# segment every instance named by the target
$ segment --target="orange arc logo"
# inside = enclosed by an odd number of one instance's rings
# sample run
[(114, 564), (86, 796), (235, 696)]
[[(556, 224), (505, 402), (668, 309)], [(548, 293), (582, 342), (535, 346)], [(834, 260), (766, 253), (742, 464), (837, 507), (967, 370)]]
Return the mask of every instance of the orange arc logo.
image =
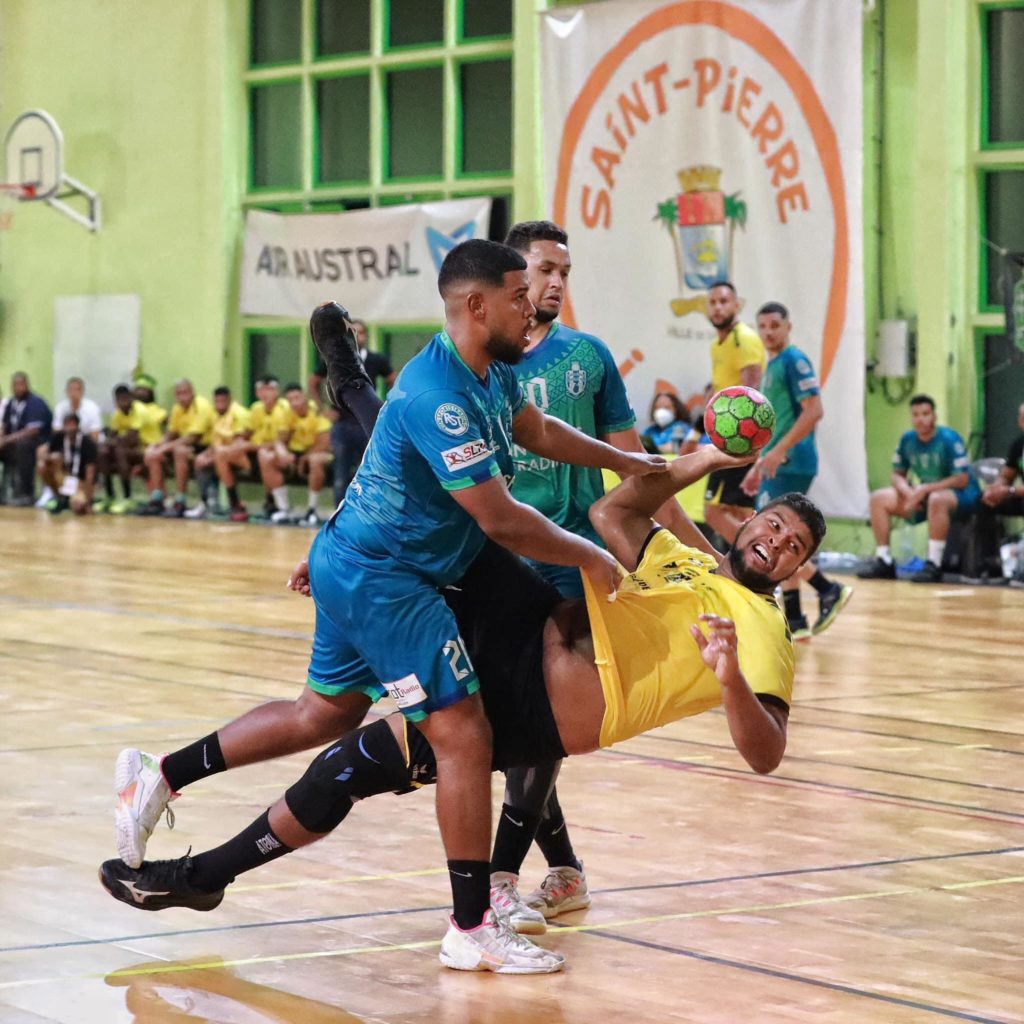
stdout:
[[(716, 0), (682, 0), (655, 11), (638, 23), (599, 61), (567, 115), (559, 157), (552, 219), (564, 225), (572, 163), (582, 132), (594, 107), (622, 62), (644, 43), (665, 30), (687, 25), (709, 25), (720, 29), (758, 52), (788, 84), (810, 129), (825, 177), (833, 210), (835, 227), (831, 281), (822, 348), (821, 381), (826, 382), (838, 351), (845, 319), (848, 294), (849, 233), (845, 189), (838, 146), (834, 129), (806, 72), (777, 36), (758, 19), (732, 5)], [(571, 327), (576, 325), (570, 296), (566, 295), (561, 320)]]

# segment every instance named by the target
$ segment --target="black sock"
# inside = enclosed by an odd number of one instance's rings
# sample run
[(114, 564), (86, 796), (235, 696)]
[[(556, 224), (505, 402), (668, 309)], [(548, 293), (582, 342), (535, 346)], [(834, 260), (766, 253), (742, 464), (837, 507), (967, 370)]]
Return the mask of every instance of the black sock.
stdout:
[(131, 477), (121, 477), (121, 483), (123, 494), (125, 500), (130, 500), (131, 496)]
[(504, 871), (518, 875), (538, 828), (541, 818), (540, 814), (531, 814), (505, 803), (502, 807), (497, 826), (491, 864), (491, 871)]
[(556, 801), (552, 800), (549, 804), (538, 828), (536, 838), (537, 844), (543, 853), (549, 867), (569, 866), (582, 871), (582, 865), (575, 855), (562, 810)]
[(784, 608), (786, 617), (789, 622), (793, 622), (799, 620), (802, 616), (801, 603), (799, 589), (783, 590)]
[(819, 595), (831, 589), (834, 584), (817, 569), (808, 582), (816, 590)]
[(486, 861), (462, 860), (447, 860), (453, 896), (453, 916), (457, 925), (464, 930), (472, 929), (480, 925), (490, 905), (490, 864)]
[(189, 881), (195, 887), (204, 891), (214, 892), (230, 884), (236, 876), (292, 852), (291, 848), (282, 843), (270, 826), (268, 810), (234, 838), (214, 849), (192, 857), (193, 866)]
[(173, 791), (178, 792), (183, 788), (200, 779), (225, 771), (226, 766), (221, 750), (217, 733), (214, 733), (186, 747), (167, 755), (163, 760), (161, 767), (165, 779)]
[(237, 485), (233, 485), (226, 488), (229, 501), (231, 508), (238, 508), (240, 504), (237, 487)]
[(115, 496), (114, 491), (114, 483), (112, 475), (106, 475), (104, 478), (105, 489), (108, 500), (113, 501)]
[(383, 402), (373, 388), (360, 381), (361, 386), (349, 385), (342, 389), (339, 398), (351, 414), (355, 417), (368, 439), (371, 435)]

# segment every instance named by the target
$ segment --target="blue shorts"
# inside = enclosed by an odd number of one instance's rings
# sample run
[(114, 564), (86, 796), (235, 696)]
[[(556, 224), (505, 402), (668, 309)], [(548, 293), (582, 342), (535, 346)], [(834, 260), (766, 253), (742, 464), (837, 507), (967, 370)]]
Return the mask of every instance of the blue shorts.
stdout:
[[(957, 501), (957, 505), (954, 515), (959, 518), (967, 518), (975, 509), (980, 499), (981, 492), (979, 486), (970, 486), (954, 491)], [(927, 502), (923, 506), (915, 510), (906, 521), (914, 525), (924, 522), (927, 518)]]
[(332, 524), (319, 531), (309, 553), (311, 591), (316, 608), (315, 630), (307, 683), (316, 692), (332, 696), (361, 691), (375, 701), (387, 694), (394, 698), (400, 711), (411, 721), (418, 721), (476, 692), (480, 686), (453, 616), (436, 585), (392, 563), (374, 570), (347, 560), (331, 538)]
[(582, 599), (584, 595), (581, 573), (579, 568), (539, 562), (529, 559), (524, 560), (546, 581), (556, 588), (563, 599)]
[(786, 473), (779, 470), (772, 479), (762, 478), (756, 498), (756, 508), (759, 512), (767, 503), (787, 493), (794, 492), (806, 495), (814, 479), (815, 474)]

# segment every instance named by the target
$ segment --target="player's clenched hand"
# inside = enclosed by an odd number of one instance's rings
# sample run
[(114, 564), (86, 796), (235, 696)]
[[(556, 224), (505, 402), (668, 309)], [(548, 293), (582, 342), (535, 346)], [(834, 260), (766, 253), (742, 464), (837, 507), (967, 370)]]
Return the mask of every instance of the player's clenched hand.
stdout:
[(611, 468), (623, 479), (633, 476), (642, 476), (654, 473), (666, 472), (668, 468), (668, 462), (663, 456), (643, 453), (620, 452), (615, 466)]
[(580, 567), (588, 576), (592, 584), (598, 593), (604, 593), (609, 601), (614, 600), (618, 587), (623, 575), (623, 571), (619, 564), (611, 554), (595, 545), (591, 545), (592, 550), (590, 556)]
[(689, 627), (705, 663), (714, 672), (720, 683), (726, 685), (734, 680), (740, 673), (738, 658), (738, 642), (733, 621), (723, 617), (704, 613), (699, 619), (708, 627), (706, 637), (697, 624)]
[(309, 576), (309, 567), (308, 560), (303, 559), (295, 568), (290, 575), (287, 584), (288, 588), (302, 594), (307, 597), (311, 595)]

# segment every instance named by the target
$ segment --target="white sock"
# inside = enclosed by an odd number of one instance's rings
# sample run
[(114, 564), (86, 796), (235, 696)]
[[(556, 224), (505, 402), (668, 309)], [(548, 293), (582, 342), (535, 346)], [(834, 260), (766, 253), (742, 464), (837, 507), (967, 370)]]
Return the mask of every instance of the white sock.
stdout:
[(946, 541), (929, 539), (927, 551), (927, 560), (937, 566), (941, 566), (943, 558)]
[(313, 489), (309, 489), (308, 509), (315, 511), (317, 509), (320, 491), (314, 491)]
[(875, 556), (887, 564), (892, 564), (893, 559), (890, 550), (889, 545), (877, 545)]
[(289, 507), (288, 496), (288, 491), (286, 485), (273, 489), (272, 494), (277, 509), (281, 511), (287, 511)]

